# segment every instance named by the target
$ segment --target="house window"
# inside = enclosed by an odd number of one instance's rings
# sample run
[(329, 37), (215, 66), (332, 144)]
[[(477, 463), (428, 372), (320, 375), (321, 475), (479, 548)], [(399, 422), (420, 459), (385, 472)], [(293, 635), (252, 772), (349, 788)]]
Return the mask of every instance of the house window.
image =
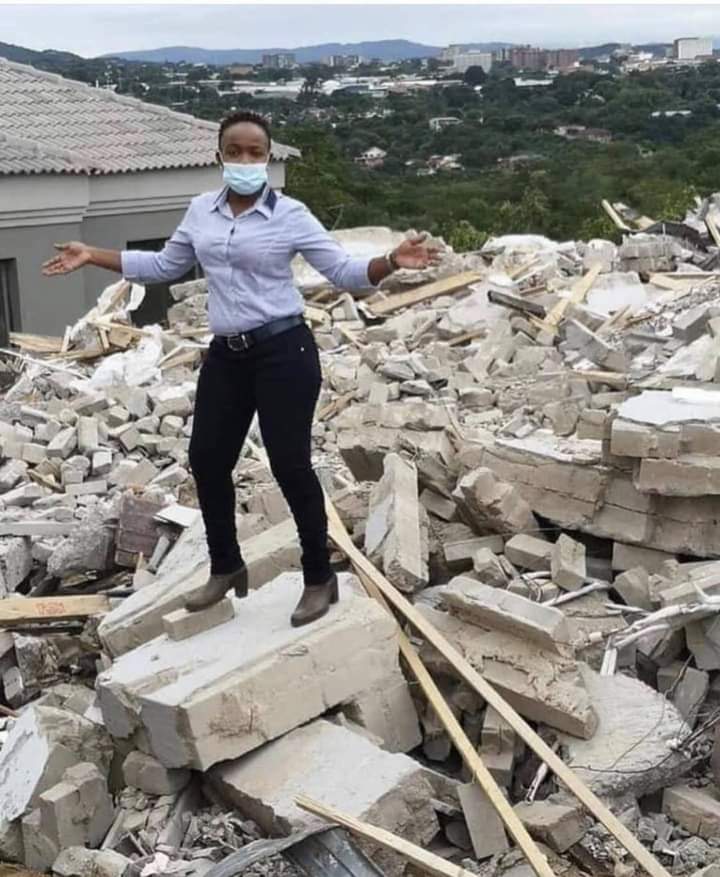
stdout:
[(0, 259), (0, 342), (1, 346), (7, 346), (9, 339), (9, 333), (20, 330), (17, 267), (16, 259)]
[[(146, 290), (145, 298), (139, 308), (133, 312), (132, 318), (134, 325), (141, 326), (156, 323), (166, 322), (168, 309), (174, 302), (170, 293), (170, 286), (175, 284), (197, 279), (203, 276), (200, 266), (196, 265), (185, 274), (169, 283), (151, 283), (145, 284)], [(163, 238), (127, 242), (127, 249), (158, 251), (162, 250), (167, 240)]]

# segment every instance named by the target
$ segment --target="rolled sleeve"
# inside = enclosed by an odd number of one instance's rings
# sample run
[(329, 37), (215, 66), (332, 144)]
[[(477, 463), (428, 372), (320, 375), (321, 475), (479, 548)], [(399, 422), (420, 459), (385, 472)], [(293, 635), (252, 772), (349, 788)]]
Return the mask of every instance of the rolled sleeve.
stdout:
[(191, 204), (180, 224), (159, 252), (136, 250), (123, 250), (120, 257), (123, 277), (128, 280), (141, 283), (163, 282), (173, 280), (182, 276), (194, 266), (197, 260), (190, 229)]
[(370, 260), (366, 257), (353, 257), (335, 240), (319, 221), (306, 207), (297, 213), (294, 224), (294, 247), (313, 267), (326, 277), (338, 288), (350, 290), (360, 290), (375, 288), (369, 277), (369, 268)]

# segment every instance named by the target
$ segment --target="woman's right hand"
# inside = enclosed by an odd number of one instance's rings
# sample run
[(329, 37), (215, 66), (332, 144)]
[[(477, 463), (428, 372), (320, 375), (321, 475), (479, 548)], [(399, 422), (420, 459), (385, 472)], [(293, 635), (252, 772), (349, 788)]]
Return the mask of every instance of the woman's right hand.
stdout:
[(73, 241), (54, 245), (59, 252), (57, 255), (42, 264), (42, 273), (47, 276), (69, 273), (91, 263), (91, 248), (82, 242)]

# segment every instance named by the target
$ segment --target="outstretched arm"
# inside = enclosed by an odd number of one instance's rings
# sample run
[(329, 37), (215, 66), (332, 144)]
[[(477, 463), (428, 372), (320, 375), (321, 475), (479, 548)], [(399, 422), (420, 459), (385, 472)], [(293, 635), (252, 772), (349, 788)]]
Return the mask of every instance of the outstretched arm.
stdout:
[(193, 267), (196, 261), (196, 256), (187, 222), (189, 209), (183, 220), (161, 251), (157, 252), (136, 250), (112, 250), (93, 247), (77, 241), (54, 245), (59, 254), (42, 264), (42, 273), (48, 276), (69, 273), (85, 266), (90, 265), (118, 272), (130, 281), (145, 282), (160, 282), (172, 280), (180, 277)]

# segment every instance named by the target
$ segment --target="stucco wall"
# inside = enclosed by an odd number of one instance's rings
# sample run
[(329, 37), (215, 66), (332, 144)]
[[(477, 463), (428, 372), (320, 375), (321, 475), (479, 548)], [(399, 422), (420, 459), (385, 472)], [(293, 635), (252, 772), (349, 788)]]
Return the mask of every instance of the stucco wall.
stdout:
[[(89, 177), (82, 175), (35, 175), (0, 177), (0, 259), (16, 260), (20, 306), (20, 331), (59, 335), (93, 305), (102, 289), (117, 278), (116, 274), (92, 267), (69, 275), (46, 278), (41, 273), (41, 263), (53, 254), (53, 242), (82, 240), (100, 247), (122, 249), (131, 241), (165, 238), (170, 236), (181, 219), (190, 199), (201, 192), (220, 188), (222, 183), (219, 167), (179, 169)], [(274, 161), (270, 168), (270, 184), (279, 189), (284, 185), (284, 164)]]

